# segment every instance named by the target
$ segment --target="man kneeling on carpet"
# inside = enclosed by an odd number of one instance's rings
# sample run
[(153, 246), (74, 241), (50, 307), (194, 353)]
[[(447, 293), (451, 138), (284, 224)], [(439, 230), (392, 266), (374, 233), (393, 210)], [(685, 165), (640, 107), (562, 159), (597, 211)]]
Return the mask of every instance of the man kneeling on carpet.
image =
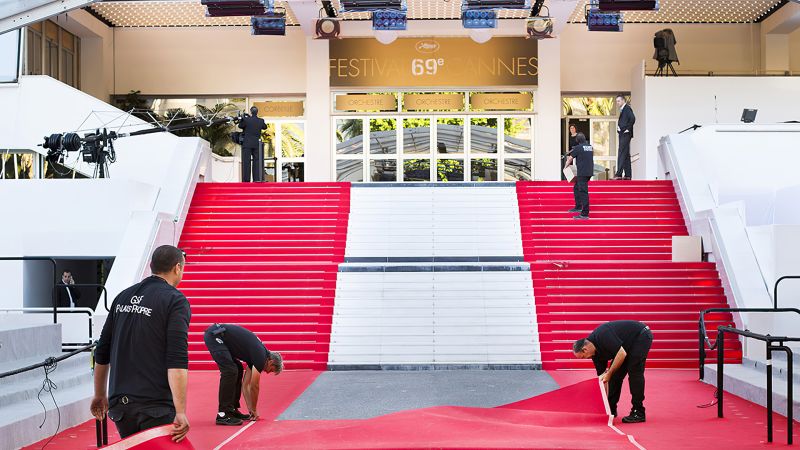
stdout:
[[(576, 358), (593, 360), (598, 376), (601, 376), (608, 398), (611, 414), (617, 417), (617, 404), (619, 400), (623, 381), (627, 374), (629, 378), (629, 385), (632, 397), (632, 409), (630, 415), (621, 419), (625, 423), (634, 423), (645, 422), (644, 393), (645, 381), (644, 376), (645, 364), (652, 342), (653, 336), (648, 326), (638, 321), (623, 320), (609, 322), (599, 326), (586, 338), (579, 339), (574, 343), (573, 351)], [(610, 359), (611, 366), (607, 367)]]
[[(258, 421), (259, 416), (257, 408), (261, 373), (274, 373), (278, 375), (283, 369), (283, 362), (280, 353), (268, 351), (260, 339), (252, 332), (238, 325), (226, 324), (213, 324), (204, 332), (204, 342), (220, 370), (219, 403), (216, 425), (241, 425), (244, 420)], [(239, 402), (242, 392), (250, 414), (244, 414), (239, 411), (240, 406)], [(242, 362), (247, 364), (247, 369), (243, 369)]]

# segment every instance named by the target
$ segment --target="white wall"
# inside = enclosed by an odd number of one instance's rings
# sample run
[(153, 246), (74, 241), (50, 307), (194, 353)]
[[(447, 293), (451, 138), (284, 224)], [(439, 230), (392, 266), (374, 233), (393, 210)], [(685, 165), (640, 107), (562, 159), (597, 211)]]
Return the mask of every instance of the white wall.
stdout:
[(190, 28), (118, 28), (114, 30), (115, 50), (115, 93), (125, 94), (132, 90), (139, 90), (145, 95), (195, 95), (290, 94), (306, 92), (306, 36), (299, 30), (287, 29), (287, 36), (251, 36), (249, 27)]
[[(647, 121), (637, 119), (635, 137), (632, 142), (632, 154), (639, 153), (642, 158), (633, 165), (634, 177), (639, 178), (653, 178), (657, 176), (657, 148), (661, 137), (678, 132), (694, 124), (706, 125), (715, 123), (728, 124), (739, 123), (743, 108), (755, 108), (759, 110), (755, 123), (768, 124), (800, 119), (800, 110), (795, 106), (800, 100), (800, 77), (647, 77), (632, 93), (633, 98), (644, 96), (646, 103), (644, 114)], [(639, 118), (642, 114), (642, 105), (634, 110)]]
[(642, 60), (646, 60), (648, 73), (654, 71), (658, 64), (653, 58), (653, 36), (656, 31), (671, 27), (677, 39), (676, 49), (681, 64), (674, 67), (679, 74), (706, 74), (710, 71), (720, 74), (731, 73), (755, 73), (759, 64), (759, 30), (756, 24), (625, 24), (623, 33), (589, 32), (585, 24), (568, 24), (559, 38), (562, 42), (561, 59), (561, 72), (562, 92), (626, 92), (631, 90), (630, 70)]

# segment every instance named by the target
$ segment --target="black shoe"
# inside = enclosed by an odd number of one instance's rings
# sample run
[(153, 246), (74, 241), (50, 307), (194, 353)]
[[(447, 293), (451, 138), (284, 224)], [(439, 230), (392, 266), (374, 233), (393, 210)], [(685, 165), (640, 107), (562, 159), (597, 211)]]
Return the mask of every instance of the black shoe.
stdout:
[(635, 410), (635, 409), (631, 411), (630, 415), (622, 418), (622, 423), (641, 423), (646, 421), (645, 411)]
[(241, 419), (237, 418), (230, 414), (221, 412), (217, 414), (216, 421), (216, 425), (237, 426), (242, 424), (243, 422)]
[(581, 215), (583, 214), (579, 215), (573, 216), (573, 219), (580, 220), (588, 220), (589, 218), (589, 216), (587, 215)]
[(230, 411), (226, 413), (232, 417), (245, 421), (250, 419), (250, 415), (242, 413), (237, 409)]
[(610, 413), (613, 417), (617, 417), (618, 415), (616, 407), (610, 407)]
[(567, 211), (569, 213), (577, 213), (581, 211), (582, 209), (583, 208), (579, 208), (575, 207), (577, 208), (573, 208)]

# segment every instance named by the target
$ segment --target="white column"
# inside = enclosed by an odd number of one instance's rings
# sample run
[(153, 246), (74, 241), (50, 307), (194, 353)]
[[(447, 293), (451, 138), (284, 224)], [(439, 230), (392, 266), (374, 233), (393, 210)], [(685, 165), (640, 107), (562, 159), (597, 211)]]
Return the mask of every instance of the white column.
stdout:
[(329, 42), (325, 40), (318, 40), (307, 38), (306, 49), (306, 98), (305, 111), (307, 124), (306, 129), (306, 156), (305, 181), (334, 181), (336, 176), (332, 172), (331, 119), (330, 111)]
[(539, 66), (538, 87), (536, 99), (536, 108), (537, 112), (535, 146), (533, 157), (533, 179), (538, 180), (560, 180), (560, 121), (561, 117), (560, 44), (560, 38), (539, 40), (538, 45), (538, 58)]

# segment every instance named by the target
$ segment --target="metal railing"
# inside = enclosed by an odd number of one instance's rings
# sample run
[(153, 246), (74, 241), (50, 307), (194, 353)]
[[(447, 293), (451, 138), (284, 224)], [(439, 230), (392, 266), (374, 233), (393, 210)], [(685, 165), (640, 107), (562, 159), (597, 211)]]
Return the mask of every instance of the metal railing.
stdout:
[(716, 340), (712, 344), (707, 335), (705, 320), (705, 314), (723, 312), (784, 313), (794, 313), (800, 315), (800, 309), (794, 308), (714, 308), (701, 311), (699, 322), (699, 372), (700, 380), (704, 380), (705, 354), (705, 345), (711, 350), (717, 350), (717, 409), (718, 417), (723, 418), (724, 370), (725, 333), (731, 333), (750, 338), (760, 340), (766, 343), (767, 411), (767, 431), (768, 443), (773, 441), (773, 427), (772, 414), (773, 410), (772, 393), (772, 351), (784, 351), (787, 356), (787, 412), (788, 426), (787, 443), (791, 445), (793, 441), (793, 354), (791, 348), (784, 344), (788, 342), (800, 342), (800, 337), (774, 336), (758, 334), (747, 330), (740, 330), (734, 327), (721, 325), (717, 327), (718, 333)]
[(800, 275), (788, 275), (780, 277), (776, 281), (774, 287), (773, 294), (774, 304), (774, 308), (777, 309), (778, 307), (778, 287), (781, 281), (785, 280), (786, 279), (800, 279)]
[[(87, 314), (88, 318), (88, 342), (62, 342), (62, 351), (68, 351), (70, 346), (71, 347), (86, 345), (94, 342), (93, 335), (93, 321), (94, 311), (89, 308), (59, 308), (59, 314)], [(12, 313), (16, 312), (25, 313), (46, 313), (50, 311), (50, 308), (42, 307), (25, 307), (21, 308), (0, 308), (0, 313)]]
[(52, 301), (53, 323), (57, 323), (57, 316), (58, 312), (57, 309), (58, 305), (56, 293), (56, 289), (55, 288), (58, 282), (57, 275), (57, 264), (54, 258), (48, 257), (0, 257), (0, 261), (48, 261), (52, 263), (53, 271), (53, 278)]

